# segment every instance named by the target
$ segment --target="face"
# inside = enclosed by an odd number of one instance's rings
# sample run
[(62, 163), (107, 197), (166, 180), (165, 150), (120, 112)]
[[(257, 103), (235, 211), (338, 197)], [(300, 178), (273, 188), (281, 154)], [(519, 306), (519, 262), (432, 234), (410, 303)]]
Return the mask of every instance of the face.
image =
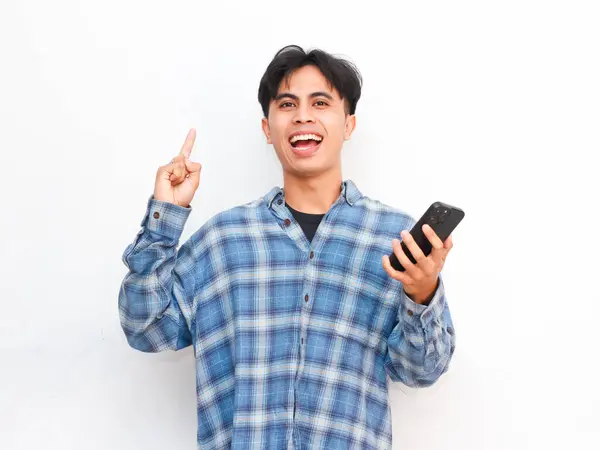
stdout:
[(319, 175), (332, 170), (341, 170), (341, 151), (344, 141), (349, 139), (355, 127), (355, 116), (346, 113), (344, 102), (337, 91), (329, 83), (316, 66), (305, 66), (294, 71), (287, 84), (282, 81), (276, 98), (271, 101), (268, 118), (263, 118), (262, 127), (268, 142), (273, 145), (284, 171), (299, 176), (310, 176)]

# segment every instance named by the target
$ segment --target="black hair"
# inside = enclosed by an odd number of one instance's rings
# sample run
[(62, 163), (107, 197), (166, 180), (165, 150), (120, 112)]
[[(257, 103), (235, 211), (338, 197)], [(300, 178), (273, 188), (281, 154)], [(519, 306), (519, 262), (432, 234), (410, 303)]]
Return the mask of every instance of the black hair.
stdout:
[(290, 77), (296, 69), (309, 65), (316, 66), (328, 81), (338, 92), (340, 96), (345, 102), (346, 113), (354, 115), (357, 103), (361, 95), (362, 78), (356, 66), (350, 61), (337, 57), (318, 49), (313, 49), (307, 53), (300, 47), (296, 45), (289, 45), (279, 50), (267, 68), (260, 82), (258, 93), (258, 99), (263, 111), (264, 116), (268, 117), (270, 103), (276, 96), (282, 81), (288, 82)]

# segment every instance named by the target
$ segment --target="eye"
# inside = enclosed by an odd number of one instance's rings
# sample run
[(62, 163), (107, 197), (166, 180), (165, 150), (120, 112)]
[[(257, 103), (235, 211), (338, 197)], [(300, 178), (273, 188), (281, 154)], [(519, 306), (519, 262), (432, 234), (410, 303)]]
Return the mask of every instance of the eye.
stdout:
[(318, 100), (318, 101), (314, 103), (318, 106), (325, 106), (329, 105), (324, 101), (322, 100)]
[(291, 107), (294, 106), (292, 102), (286, 101), (288, 102), (284, 102), (281, 104), (280, 105), (281, 108)]

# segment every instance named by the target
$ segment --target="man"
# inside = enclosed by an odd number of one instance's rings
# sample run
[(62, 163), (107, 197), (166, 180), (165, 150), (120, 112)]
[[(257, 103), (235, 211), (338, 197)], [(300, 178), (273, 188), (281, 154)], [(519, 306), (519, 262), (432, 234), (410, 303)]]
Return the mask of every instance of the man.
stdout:
[[(198, 449), (391, 449), (392, 435), (386, 376), (414, 387), (431, 386), (448, 368), (456, 342), (440, 272), (452, 245), (451, 236), (443, 243), (430, 228), (424, 229), (435, 250), (426, 258), (407, 232), (415, 222), (411, 216), (363, 195), (353, 181), (341, 179), (341, 152), (344, 141), (350, 139), (356, 124), (355, 111), (361, 91), (361, 76), (352, 64), (316, 49), (307, 54), (298, 46), (288, 46), (277, 53), (260, 82), (258, 97), (264, 113), (262, 127), (267, 141), (273, 145), (283, 168), (283, 188), (275, 187), (262, 197), (214, 216), (177, 249), (200, 177), (201, 165), (189, 159), (196, 133), (191, 129), (178, 156), (157, 171), (154, 195), (149, 199), (141, 231), (122, 257), (129, 270), (118, 294), (121, 323), (130, 346), (145, 352), (180, 349), (194, 345), (197, 376)], [(392, 268), (387, 255), (393, 250), (406, 270), (400, 273)], [(418, 263), (413, 264), (403, 252), (397, 236), (402, 229), (402, 237)]]

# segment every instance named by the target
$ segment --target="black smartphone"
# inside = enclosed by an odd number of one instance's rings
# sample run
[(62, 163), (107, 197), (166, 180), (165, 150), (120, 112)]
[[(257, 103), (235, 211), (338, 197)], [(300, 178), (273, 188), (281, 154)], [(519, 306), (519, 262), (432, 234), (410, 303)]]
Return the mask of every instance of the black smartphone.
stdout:
[[(410, 233), (426, 257), (432, 252), (432, 246), (422, 229), (423, 224), (428, 224), (435, 232), (443, 242), (447, 239), (463, 218), (465, 214), (463, 210), (454, 206), (437, 201), (433, 203), (416, 223), (410, 231)], [(393, 268), (399, 271), (404, 271), (405, 269), (401, 264), (393, 252), (390, 255), (390, 262)], [(404, 242), (401, 241), (402, 249), (414, 265), (416, 261)]]

